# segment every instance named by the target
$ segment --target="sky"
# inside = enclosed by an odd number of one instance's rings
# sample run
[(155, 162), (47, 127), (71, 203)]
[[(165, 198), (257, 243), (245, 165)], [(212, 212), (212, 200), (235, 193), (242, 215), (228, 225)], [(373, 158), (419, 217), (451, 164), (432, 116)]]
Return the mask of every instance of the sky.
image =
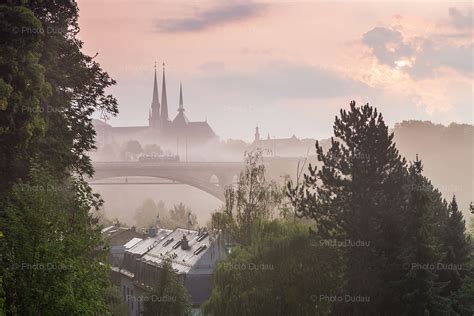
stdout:
[(84, 42), (84, 52), (92, 56), (98, 53), (96, 60), (118, 82), (110, 91), (119, 101), (119, 115), (107, 122), (114, 126), (133, 126), (146, 125), (152, 96), (154, 66), (156, 61), (161, 95), (162, 62), (165, 63), (169, 112), (172, 120), (177, 113), (180, 81), (182, 83), (185, 112), (191, 121), (207, 121), (221, 139), (240, 139), (251, 141), (258, 124), (261, 135), (275, 137), (326, 138), (331, 136), (334, 117), (353, 100), (360, 104), (368, 103), (378, 108), (390, 126), (403, 120), (426, 120), (447, 125), (452, 122), (473, 124), (473, 6), (471, 2), (432, 1), (232, 1), (206, 1), (79, 0), (80, 39)]

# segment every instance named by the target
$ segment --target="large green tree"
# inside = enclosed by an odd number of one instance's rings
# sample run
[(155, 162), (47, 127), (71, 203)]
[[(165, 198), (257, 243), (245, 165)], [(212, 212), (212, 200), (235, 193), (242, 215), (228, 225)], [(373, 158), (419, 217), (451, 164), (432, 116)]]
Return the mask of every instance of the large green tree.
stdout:
[(32, 11), (25, 7), (0, 5), (0, 126), (0, 196), (6, 195), (16, 179), (27, 176), (29, 169), (29, 159), (33, 153), (37, 153), (37, 147), (40, 139), (46, 133), (46, 122), (42, 111), (52, 93), (51, 84), (46, 81), (44, 66), (40, 64), (41, 51), (43, 46), (43, 37), (41, 33), (43, 26), (38, 18)]
[(212, 315), (311, 315), (327, 313), (331, 304), (331, 298), (337, 289), (341, 272), (340, 251), (321, 242), (301, 220), (278, 215), (287, 214), (287, 204), (281, 189), (276, 184), (265, 179), (265, 170), (259, 150), (246, 155), (247, 164), (235, 187), (229, 187), (226, 196), (226, 205), (223, 210), (212, 215), (212, 231), (218, 234), (218, 243), (220, 247), (225, 247), (230, 255), (228, 259), (219, 263), (213, 274), (214, 289), (211, 296), (203, 308), (206, 313)]
[[(103, 252), (100, 248), (100, 230), (95, 220), (89, 213), (90, 209), (100, 206), (101, 200), (93, 194), (83, 178), (94, 173), (87, 152), (94, 148), (95, 132), (92, 125), (91, 114), (98, 109), (113, 115), (117, 112), (116, 100), (104, 91), (114, 82), (93, 58), (82, 53), (82, 43), (78, 38), (78, 9), (75, 1), (11, 1), (0, 6), (0, 218), (0, 229), (3, 233), (0, 271), (2, 275), (6, 314), (33, 315), (85, 315), (108, 314), (104, 301), (104, 292), (107, 286), (107, 268), (99, 263), (103, 258)], [(70, 267), (58, 272), (42, 269), (41, 265), (48, 267)]]
[(214, 213), (213, 224), (217, 229), (223, 229), (224, 233), (228, 239), (243, 245), (250, 245), (259, 234), (259, 231), (266, 221), (272, 218), (272, 216), (278, 215), (284, 195), (275, 182), (266, 180), (265, 175), (265, 166), (263, 163), (262, 151), (258, 150), (253, 152), (249, 152), (245, 154), (246, 167), (240, 174), (236, 186), (228, 186), (225, 191), (226, 201), (224, 209), (222, 213)]
[(56, 180), (48, 172), (41, 167), (33, 165), (29, 181), (15, 185), (11, 194), (4, 204), (4, 209), (0, 217), (0, 226), (5, 233), (0, 244), (2, 254), (0, 264), (3, 273), (6, 298), (6, 312), (10, 315), (83, 315), (108, 314), (103, 294), (108, 282), (107, 268), (103, 263), (106, 259), (106, 253), (100, 249), (101, 241), (100, 227), (96, 225), (95, 219), (89, 216), (91, 194), (84, 182), (73, 179), (67, 186), (62, 182)]
[(206, 314), (215, 315), (327, 315), (330, 309), (332, 298), (336, 293), (340, 279), (341, 267), (339, 250), (334, 247), (329, 247), (314, 238), (305, 223), (276, 219), (266, 222), (260, 231), (258, 241), (254, 239), (253, 244), (234, 247), (228, 259), (219, 263), (214, 272), (213, 278), (214, 288), (211, 296), (203, 308)]
[[(331, 140), (331, 146), (327, 152), (316, 142), (317, 158), (323, 163), (320, 170), (310, 165), (303, 182), (294, 187), (289, 183), (290, 196), (299, 216), (308, 217), (315, 220), (319, 236), (324, 239), (331, 239), (356, 245), (344, 248), (346, 261), (345, 284), (340, 290), (341, 295), (370, 297), (370, 304), (350, 303), (336, 304), (335, 313), (359, 315), (373, 314), (381, 310), (397, 313), (400, 307), (400, 303), (389, 280), (398, 280), (402, 272), (397, 257), (403, 235), (402, 216), (404, 207), (406, 163), (400, 156), (393, 141), (393, 133), (389, 132), (381, 114), (374, 108), (367, 104), (359, 107), (352, 100), (349, 111), (341, 110), (340, 117), (336, 117), (334, 125), (334, 136)], [(364, 246), (357, 246), (358, 242)]]

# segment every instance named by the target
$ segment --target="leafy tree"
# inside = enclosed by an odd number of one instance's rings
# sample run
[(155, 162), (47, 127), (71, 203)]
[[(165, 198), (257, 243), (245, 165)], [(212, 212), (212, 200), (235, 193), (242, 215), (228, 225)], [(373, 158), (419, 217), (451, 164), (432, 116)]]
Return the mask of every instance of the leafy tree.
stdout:
[(151, 199), (147, 199), (136, 211), (134, 218), (136, 222), (137, 227), (147, 229), (155, 225), (157, 216), (159, 215), (161, 227), (168, 229), (174, 229), (178, 227), (187, 228), (190, 221), (191, 222), (190, 229), (197, 223), (197, 216), (191, 212), (193, 211), (183, 203), (179, 203), (178, 205), (174, 205), (173, 208), (167, 211), (163, 200), (156, 203)]
[(149, 155), (155, 155), (159, 156), (163, 155), (163, 151), (159, 145), (155, 144), (146, 144), (144, 148), (144, 152)]
[(177, 204), (179, 205), (174, 205), (172, 209), (169, 210), (169, 219), (164, 219), (166, 227), (174, 228), (181, 227), (185, 228), (189, 227), (192, 228), (197, 223), (197, 219), (196, 215), (192, 213), (191, 209), (182, 203)]
[(305, 174), (303, 182), (293, 187), (292, 183), (288, 184), (289, 194), (298, 216), (311, 218), (315, 220), (320, 238), (333, 240), (354, 242), (361, 241), (366, 247), (345, 247), (346, 269), (344, 274), (345, 284), (340, 290), (341, 295), (357, 296), (361, 295), (370, 297), (370, 304), (350, 303), (337, 304), (334, 310), (335, 314), (368, 315), (383, 310), (397, 315), (401, 305), (391, 282), (398, 280), (402, 276), (401, 266), (397, 259), (403, 234), (402, 216), (404, 207), (405, 195), (406, 161), (400, 157), (393, 141), (393, 134), (389, 132), (381, 114), (375, 109), (367, 104), (358, 108), (353, 100), (348, 111), (342, 109), (334, 124), (334, 136), (331, 140), (331, 146), (326, 153), (317, 141), (316, 148), (318, 158), (323, 164), (320, 170), (309, 164), (309, 174)]
[(136, 211), (134, 217), (136, 224), (136, 226), (140, 228), (147, 229), (155, 225), (156, 217), (159, 216), (162, 218), (166, 215), (166, 210), (164, 202), (160, 200), (157, 204), (151, 199), (146, 199), (140, 207)]
[[(99, 246), (101, 242), (100, 229), (95, 219), (89, 215), (89, 209), (99, 207), (102, 201), (93, 194), (83, 178), (93, 174), (91, 162), (86, 153), (95, 148), (91, 114), (98, 109), (113, 115), (117, 113), (116, 100), (104, 90), (115, 83), (93, 58), (80, 52), (83, 44), (78, 38), (78, 8), (74, 1), (53, 2), (39, 1), (8, 1), (8, 5), (0, 5), (0, 174), (0, 229), (6, 235), (0, 242), (2, 256), (0, 262), (7, 314), (34, 315), (84, 315), (109, 314), (104, 299), (104, 291), (107, 286), (107, 267), (99, 263), (105, 259)], [(68, 267), (60, 271), (34, 269), (38, 264)]]
[[(6, 195), (15, 181), (28, 173), (29, 165), (29, 158), (35, 152), (40, 138), (44, 136), (45, 130), (45, 119), (41, 112), (48, 98), (51, 94), (51, 86), (45, 79), (45, 69), (40, 63), (42, 40), (40, 33), (43, 29), (41, 22), (33, 12), (25, 7), (0, 5), (0, 75), (0, 173), (2, 181), (0, 181), (0, 197)], [(22, 30), (33, 30), (39, 32), (27, 32), (23, 34)]]
[(127, 142), (124, 147), (125, 152), (129, 152), (135, 154), (139, 154), (143, 152), (143, 149), (141, 145), (138, 141), (134, 140), (131, 140)]
[(4, 211), (0, 215), (0, 226), (6, 233), (0, 244), (2, 255), (0, 265), (3, 269), (3, 279), (6, 298), (6, 314), (35, 315), (81, 315), (108, 314), (108, 310), (102, 293), (108, 284), (108, 268), (101, 263), (106, 261), (106, 252), (100, 248), (102, 242), (100, 228), (89, 214), (90, 202), (94, 200), (86, 184), (79, 180), (73, 180), (66, 186), (52, 177), (47, 170), (33, 165), (29, 182), (15, 185), (12, 194), (4, 205)]
[(225, 244), (230, 253), (228, 260), (220, 262), (214, 272), (213, 278), (214, 288), (210, 298), (203, 307), (206, 314), (215, 315), (310, 315), (327, 313), (330, 306), (329, 297), (334, 294), (339, 282), (341, 262), (338, 248), (322, 246), (319, 240), (314, 239), (308, 225), (297, 220), (284, 217), (272, 220), (270, 216), (286, 206), (282, 191), (276, 184), (265, 181), (265, 170), (258, 152), (247, 154), (247, 169), (241, 173), (239, 182), (235, 188), (228, 188), (226, 196), (226, 207), (221, 211), (212, 214), (212, 230), (218, 233), (219, 245)]
[(179, 276), (177, 276), (173, 270), (171, 261), (168, 259), (161, 262), (160, 266), (159, 279), (156, 285), (148, 291), (144, 300), (144, 316), (157, 316), (180, 315), (189, 315), (191, 311), (191, 305), (190, 298)]
[[(258, 235), (258, 231), (263, 223), (272, 217), (280, 204), (284, 197), (275, 182), (270, 182), (265, 179), (265, 167), (263, 163), (261, 150), (254, 152), (246, 153), (246, 166), (245, 171), (241, 172), (236, 187), (230, 186), (226, 188), (226, 203), (224, 213), (219, 215), (219, 221), (213, 224), (219, 229), (224, 229), (225, 233), (237, 242), (246, 245), (250, 245), (255, 235)], [(225, 223), (225, 227), (217, 227)]]
[(308, 225), (277, 219), (265, 224), (259, 235), (259, 241), (249, 246), (238, 246), (233, 248), (228, 260), (219, 262), (213, 274), (214, 288), (210, 298), (203, 306), (204, 314), (213, 315), (325, 315), (329, 312), (331, 296), (335, 295), (339, 280), (341, 263), (337, 248), (325, 246), (310, 236)]

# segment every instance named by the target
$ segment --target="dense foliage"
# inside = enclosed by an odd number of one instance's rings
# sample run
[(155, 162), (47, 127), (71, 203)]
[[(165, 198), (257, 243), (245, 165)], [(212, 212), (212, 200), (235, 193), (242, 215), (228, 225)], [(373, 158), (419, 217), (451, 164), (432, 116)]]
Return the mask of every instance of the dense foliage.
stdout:
[(78, 8), (74, 1), (12, 1), (0, 5), (0, 228), (4, 235), (1, 240), (0, 275), (2, 279), (0, 294), (0, 308), (8, 315), (105, 315), (109, 313), (105, 300), (105, 291), (108, 285), (107, 268), (100, 262), (105, 262), (99, 226), (89, 211), (100, 206), (101, 200), (93, 194), (83, 178), (94, 173), (87, 152), (94, 148), (94, 131), (90, 115), (98, 109), (113, 115), (117, 112), (116, 100), (104, 91), (114, 82), (92, 57), (81, 53), (82, 43), (78, 38)]
[(144, 309), (143, 316), (149, 316), (189, 315), (191, 311), (191, 300), (183, 283), (179, 276), (173, 270), (171, 260), (163, 260), (160, 266), (159, 279), (155, 286), (147, 291), (146, 297), (144, 300)]
[[(331, 148), (326, 152), (316, 143), (318, 158), (322, 163), (320, 170), (311, 166), (303, 182), (296, 185), (288, 184), (289, 194), (298, 214), (315, 220), (319, 235), (323, 238), (333, 238), (337, 240), (347, 240), (356, 246), (347, 247), (344, 252), (345, 263), (343, 276), (344, 282), (339, 290), (340, 296), (358, 297), (362, 295), (370, 298), (370, 302), (337, 302), (330, 311), (335, 314), (372, 315), (383, 311), (385, 315), (453, 313), (472, 308), (454, 297), (454, 292), (463, 284), (471, 282), (467, 276), (472, 274), (472, 266), (467, 264), (472, 251), (465, 233), (462, 217), (455, 204), (451, 204), (450, 210), (440, 194), (422, 174), (422, 166), (418, 158), (409, 168), (400, 156), (381, 114), (368, 104), (357, 108), (355, 102), (351, 102), (349, 111), (341, 110), (340, 117), (336, 117)], [(361, 241), (366, 247), (357, 246), (357, 241)], [(454, 254), (453, 249), (460, 249), (459, 254)]]
[(316, 151), (321, 168), (310, 165), (302, 181), (288, 182), (287, 195), (295, 215), (294, 219), (277, 185), (265, 181), (265, 168), (257, 155), (248, 155), (246, 171), (242, 173), (237, 187), (228, 189), (224, 211), (213, 214), (213, 227), (230, 253), (229, 257), (218, 265), (213, 278), (215, 287), (203, 310), (210, 315), (450, 315), (469, 315), (474, 311), (472, 242), (465, 231), (465, 222), (454, 197), (449, 206), (439, 192), (423, 174), (423, 166), (418, 157), (409, 165), (399, 154), (390, 132), (383, 119), (376, 109), (368, 105), (359, 107), (352, 101), (349, 110), (341, 110), (340, 117), (336, 117), (331, 145), (325, 151), (316, 141)]

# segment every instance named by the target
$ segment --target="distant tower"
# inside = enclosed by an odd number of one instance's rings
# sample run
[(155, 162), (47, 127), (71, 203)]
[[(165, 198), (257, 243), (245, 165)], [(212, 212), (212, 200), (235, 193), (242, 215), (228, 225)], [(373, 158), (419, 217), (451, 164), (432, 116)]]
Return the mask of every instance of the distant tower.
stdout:
[(169, 120), (168, 110), (167, 101), (166, 85), (165, 76), (165, 65), (163, 62), (163, 69), (162, 88), (162, 95), (161, 106), (162, 104), (161, 111), (161, 120), (164, 122), (170, 121)]
[(160, 106), (158, 90), (157, 84), (156, 69), (156, 62), (155, 64), (154, 80), (153, 91), (153, 95), (152, 100), (151, 109), (149, 113), (149, 126), (152, 127), (159, 127), (160, 125)]
[(178, 113), (174, 120), (173, 121), (173, 125), (177, 128), (184, 128), (188, 123), (189, 122), (185, 114), (184, 113), (185, 110), (183, 104), (183, 100), (182, 85), (180, 82), (180, 91), (179, 102)]
[(178, 112), (184, 112), (183, 99), (182, 89), (182, 85), (180, 82), (180, 90), (179, 101), (179, 105)]
[(255, 130), (255, 135), (254, 142), (256, 142), (260, 141), (260, 136), (259, 129), (258, 125)]

